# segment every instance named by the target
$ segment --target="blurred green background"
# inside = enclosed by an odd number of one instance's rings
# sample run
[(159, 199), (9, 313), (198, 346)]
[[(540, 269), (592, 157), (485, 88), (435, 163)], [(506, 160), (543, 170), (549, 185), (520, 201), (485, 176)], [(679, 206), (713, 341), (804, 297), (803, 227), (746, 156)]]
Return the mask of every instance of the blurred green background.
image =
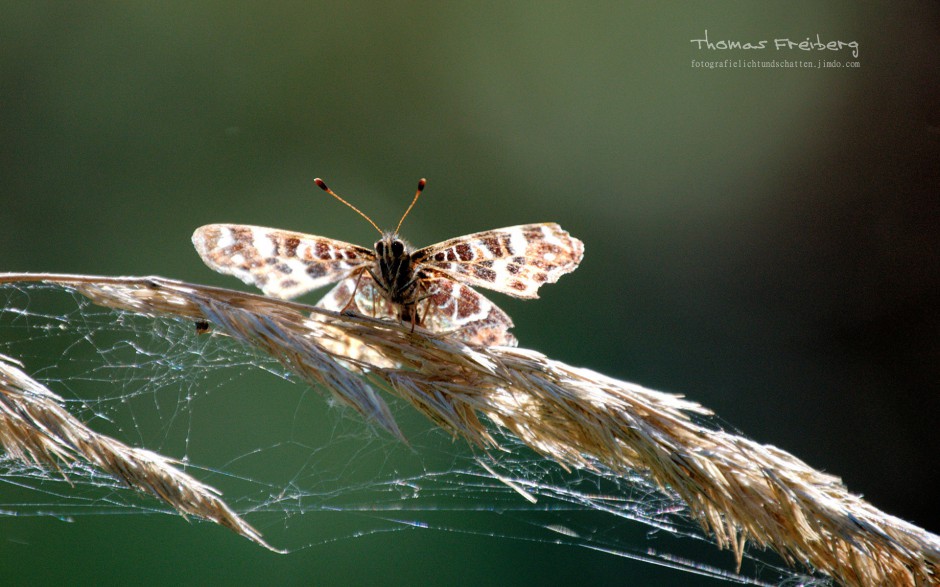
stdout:
[[(162, 276), (231, 287), (242, 284), (207, 270), (189, 244), (193, 228), (209, 222), (238, 222), (287, 228), (370, 245), (376, 235), (370, 225), (314, 187), (318, 176), (384, 226), (394, 226), (421, 176), (430, 184), (402, 231), (416, 246), (470, 232), (526, 222), (556, 221), (587, 244), (583, 266), (530, 303), (490, 296), (513, 316), (522, 346), (655, 389), (684, 393), (757, 441), (773, 444), (834, 475), (882, 509), (934, 531), (940, 530), (936, 494), (938, 390), (938, 195), (940, 191), (940, 12), (935, 2), (645, 3), (619, 1), (570, 3), (188, 2), (92, 4), (0, 1), (0, 270)], [(381, 534), (308, 548), (287, 556), (272, 555), (220, 528), (167, 516), (90, 516), (68, 525), (53, 519), (0, 517), (0, 560), (5, 582), (24, 583), (570, 584), (713, 584), (704, 579), (582, 549), (429, 531)], [(859, 69), (703, 69), (690, 66), (693, 59), (805, 57), (771, 50), (748, 54), (697, 51), (692, 43), (707, 30), (711, 39), (829, 38), (860, 42)], [(245, 381), (231, 382), (231, 398), (278, 392)], [(248, 408), (234, 402), (225, 418), (253, 422)]]

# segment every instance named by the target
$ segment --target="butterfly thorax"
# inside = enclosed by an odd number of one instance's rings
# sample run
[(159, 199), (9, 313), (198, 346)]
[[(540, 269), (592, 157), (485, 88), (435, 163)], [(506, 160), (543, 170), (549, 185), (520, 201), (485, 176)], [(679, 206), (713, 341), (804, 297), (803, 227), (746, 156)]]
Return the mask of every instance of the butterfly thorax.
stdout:
[(417, 281), (415, 277), (412, 259), (412, 247), (395, 233), (385, 233), (382, 238), (374, 244), (378, 272), (372, 275), (376, 282), (387, 294), (389, 299), (392, 303), (405, 306), (414, 305), (416, 298)]

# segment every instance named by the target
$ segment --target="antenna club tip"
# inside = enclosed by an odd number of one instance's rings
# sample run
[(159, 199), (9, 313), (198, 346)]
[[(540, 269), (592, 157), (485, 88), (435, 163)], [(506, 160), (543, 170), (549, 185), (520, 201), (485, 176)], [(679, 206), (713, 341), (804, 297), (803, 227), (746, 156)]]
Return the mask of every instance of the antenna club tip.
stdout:
[(329, 192), (329, 188), (323, 180), (319, 178), (315, 178), (314, 181), (318, 187), (327, 192)]
[(427, 183), (427, 179), (425, 178), (421, 178), (418, 183), (418, 189), (419, 191), (424, 189)]

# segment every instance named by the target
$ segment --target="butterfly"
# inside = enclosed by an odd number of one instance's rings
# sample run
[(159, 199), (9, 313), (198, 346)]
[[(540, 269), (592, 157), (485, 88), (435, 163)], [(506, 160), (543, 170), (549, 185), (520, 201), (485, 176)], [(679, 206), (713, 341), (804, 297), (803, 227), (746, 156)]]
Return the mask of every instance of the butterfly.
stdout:
[(365, 218), (381, 235), (371, 249), (333, 239), (278, 229), (236, 224), (212, 224), (199, 227), (191, 239), (202, 260), (213, 270), (236, 277), (261, 289), (265, 295), (288, 299), (338, 281), (316, 306), (338, 312), (349, 312), (407, 323), (441, 333), (448, 333), (469, 344), (479, 346), (499, 345), (514, 346), (517, 339), (508, 331), (514, 324), (506, 313), (473, 288), (482, 287), (519, 298), (534, 299), (540, 286), (576, 269), (583, 257), (584, 244), (554, 223), (527, 224), (469, 234), (416, 250), (399, 236), (398, 231), (424, 189), (427, 180), (421, 178), (415, 196), (394, 230), (383, 232), (368, 216), (336, 194), (318, 177), (317, 186)]

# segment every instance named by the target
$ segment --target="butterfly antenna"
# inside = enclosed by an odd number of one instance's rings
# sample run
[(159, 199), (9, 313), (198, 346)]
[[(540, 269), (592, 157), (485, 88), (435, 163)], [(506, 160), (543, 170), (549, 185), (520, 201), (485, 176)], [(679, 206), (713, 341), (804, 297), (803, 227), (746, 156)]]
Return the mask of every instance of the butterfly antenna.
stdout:
[(352, 209), (365, 219), (381, 234), (383, 234), (382, 230), (376, 225), (372, 219), (353, 205), (345, 200), (330, 189), (321, 178), (315, 178), (315, 182), (321, 189), (341, 202)]
[(421, 194), (426, 185), (427, 181), (425, 178), (419, 179), (419, 181), (417, 190), (413, 200), (401, 218), (395, 231), (397, 233), (404, 220), (410, 212), (413, 207)]

